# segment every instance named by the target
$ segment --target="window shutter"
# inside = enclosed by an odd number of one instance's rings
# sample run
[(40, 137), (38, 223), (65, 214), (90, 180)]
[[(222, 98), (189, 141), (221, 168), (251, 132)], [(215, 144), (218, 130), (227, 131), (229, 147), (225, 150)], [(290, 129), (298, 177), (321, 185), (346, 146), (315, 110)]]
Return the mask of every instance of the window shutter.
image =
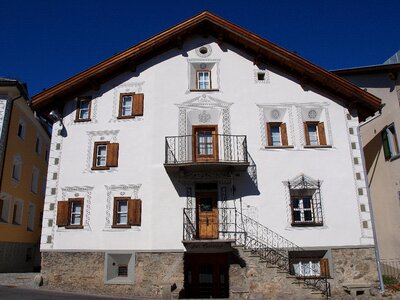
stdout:
[(118, 165), (119, 148), (119, 144), (117, 143), (111, 143), (107, 145), (107, 166), (110, 167), (117, 167)]
[(382, 140), (384, 152), (385, 159), (387, 160), (391, 158), (392, 154), (390, 148), (388, 137), (388, 135), (386, 129), (386, 127), (383, 131), (382, 129)]
[(320, 271), (321, 277), (328, 277), (330, 276), (329, 269), (329, 263), (328, 259), (324, 258), (323, 257), (320, 261)]
[(57, 208), (57, 225), (61, 227), (62, 226), (67, 226), (69, 223), (69, 202), (67, 201), (58, 201)]
[(308, 127), (307, 122), (304, 122), (304, 133), (305, 137), (306, 145), (310, 145), (309, 135), (308, 131)]
[(141, 226), (141, 200), (139, 199), (132, 199), (128, 201), (128, 221), (130, 225), (137, 226)]
[(318, 129), (319, 141), (320, 145), (327, 145), (325, 132), (324, 123), (322, 122), (321, 121), (318, 125)]
[(267, 141), (269, 146), (272, 146), (271, 128), (270, 123), (266, 123), (267, 137)]
[(280, 128), (281, 132), (282, 144), (284, 146), (288, 146), (288, 140), (286, 124), (285, 123), (281, 123)]
[(134, 94), (133, 97), (133, 116), (143, 116), (144, 100), (144, 94)]

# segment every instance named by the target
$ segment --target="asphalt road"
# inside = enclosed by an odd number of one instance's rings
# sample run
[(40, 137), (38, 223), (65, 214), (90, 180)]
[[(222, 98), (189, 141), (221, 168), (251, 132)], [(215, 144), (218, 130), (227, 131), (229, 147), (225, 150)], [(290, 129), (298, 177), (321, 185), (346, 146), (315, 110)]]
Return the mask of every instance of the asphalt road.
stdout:
[(78, 300), (125, 300), (130, 299), (135, 300), (143, 300), (143, 298), (122, 298), (118, 297), (98, 296), (80, 294), (51, 291), (39, 289), (34, 289), (22, 288), (7, 286), (0, 286), (0, 299), (3, 300), (54, 300), (54, 299), (61, 300), (71, 300), (69, 299)]

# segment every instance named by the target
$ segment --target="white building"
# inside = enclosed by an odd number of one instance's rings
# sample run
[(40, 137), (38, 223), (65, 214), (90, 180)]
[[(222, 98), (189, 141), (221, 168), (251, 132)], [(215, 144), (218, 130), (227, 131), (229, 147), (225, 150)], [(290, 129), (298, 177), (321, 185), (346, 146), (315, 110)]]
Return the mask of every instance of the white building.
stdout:
[[(329, 282), (333, 295), (341, 295), (344, 285), (356, 283), (360, 286), (377, 284), (373, 237), (362, 157), (359, 146), (358, 122), (378, 109), (381, 100), (286, 50), (208, 12), (203, 12), (33, 97), (33, 106), (44, 114), (60, 115), (61, 121), (54, 122), (41, 243), (42, 255), (42, 271), (49, 284), (67, 289), (155, 297), (247, 297), (249, 293), (264, 297), (302, 295), (311, 296), (310, 291), (287, 283), (300, 281), (326, 293)], [(280, 268), (296, 276), (279, 273)]]

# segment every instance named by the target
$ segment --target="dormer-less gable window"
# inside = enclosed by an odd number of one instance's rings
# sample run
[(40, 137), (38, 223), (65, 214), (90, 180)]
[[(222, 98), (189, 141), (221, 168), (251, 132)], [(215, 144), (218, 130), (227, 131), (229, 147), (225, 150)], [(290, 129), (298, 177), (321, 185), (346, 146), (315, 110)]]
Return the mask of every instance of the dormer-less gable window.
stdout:
[(83, 122), (90, 121), (91, 119), (91, 101), (92, 101), (91, 97), (87, 96), (88, 97), (82, 97), (78, 98), (77, 103), (76, 117), (75, 120), (77, 122)]
[(199, 61), (189, 61), (189, 91), (219, 91), (218, 61)]
[(120, 96), (119, 107), (119, 111), (118, 118), (121, 119), (129, 118), (133, 118), (137, 116), (143, 116), (144, 104), (144, 94), (140, 93), (121, 93)]
[(202, 90), (206, 90), (211, 89), (211, 72), (209, 71), (197, 71), (197, 89)]

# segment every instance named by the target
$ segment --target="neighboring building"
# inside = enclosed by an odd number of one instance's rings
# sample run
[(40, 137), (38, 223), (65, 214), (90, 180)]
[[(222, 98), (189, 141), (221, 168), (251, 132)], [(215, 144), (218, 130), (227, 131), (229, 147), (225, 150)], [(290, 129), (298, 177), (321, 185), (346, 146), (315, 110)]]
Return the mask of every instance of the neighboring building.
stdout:
[(297, 56), (209, 12), (203, 12), (33, 97), (34, 108), (53, 119), (61, 118), (53, 126), (53, 130), (41, 243), (42, 271), (50, 286), (68, 290), (153, 297), (224, 298), (258, 297), (265, 298), (311, 298), (313, 289), (304, 289), (302, 283), (329, 294), (329, 283), (336, 297), (344, 296), (343, 285), (355, 284), (359, 287), (377, 284), (378, 279), (366, 184), (357, 130), (360, 121), (377, 111), (381, 103), (378, 98)]
[(14, 79), (0, 78), (0, 218), (0, 272), (17, 272), (32, 271), (40, 267), (40, 253), (39, 248), (43, 207), (44, 203), (48, 160), (49, 156), (50, 137), (29, 106), (29, 98), (26, 85)]
[[(364, 122), (360, 127), (363, 147), (365, 156), (366, 170), (367, 170), (376, 226), (380, 256), (384, 274), (389, 275), (400, 276), (400, 158), (399, 137), (400, 127), (400, 63), (395, 63), (333, 71), (338, 75), (382, 99), (382, 108), (380, 113)], [(390, 62), (398, 61), (398, 52), (387, 61)]]

